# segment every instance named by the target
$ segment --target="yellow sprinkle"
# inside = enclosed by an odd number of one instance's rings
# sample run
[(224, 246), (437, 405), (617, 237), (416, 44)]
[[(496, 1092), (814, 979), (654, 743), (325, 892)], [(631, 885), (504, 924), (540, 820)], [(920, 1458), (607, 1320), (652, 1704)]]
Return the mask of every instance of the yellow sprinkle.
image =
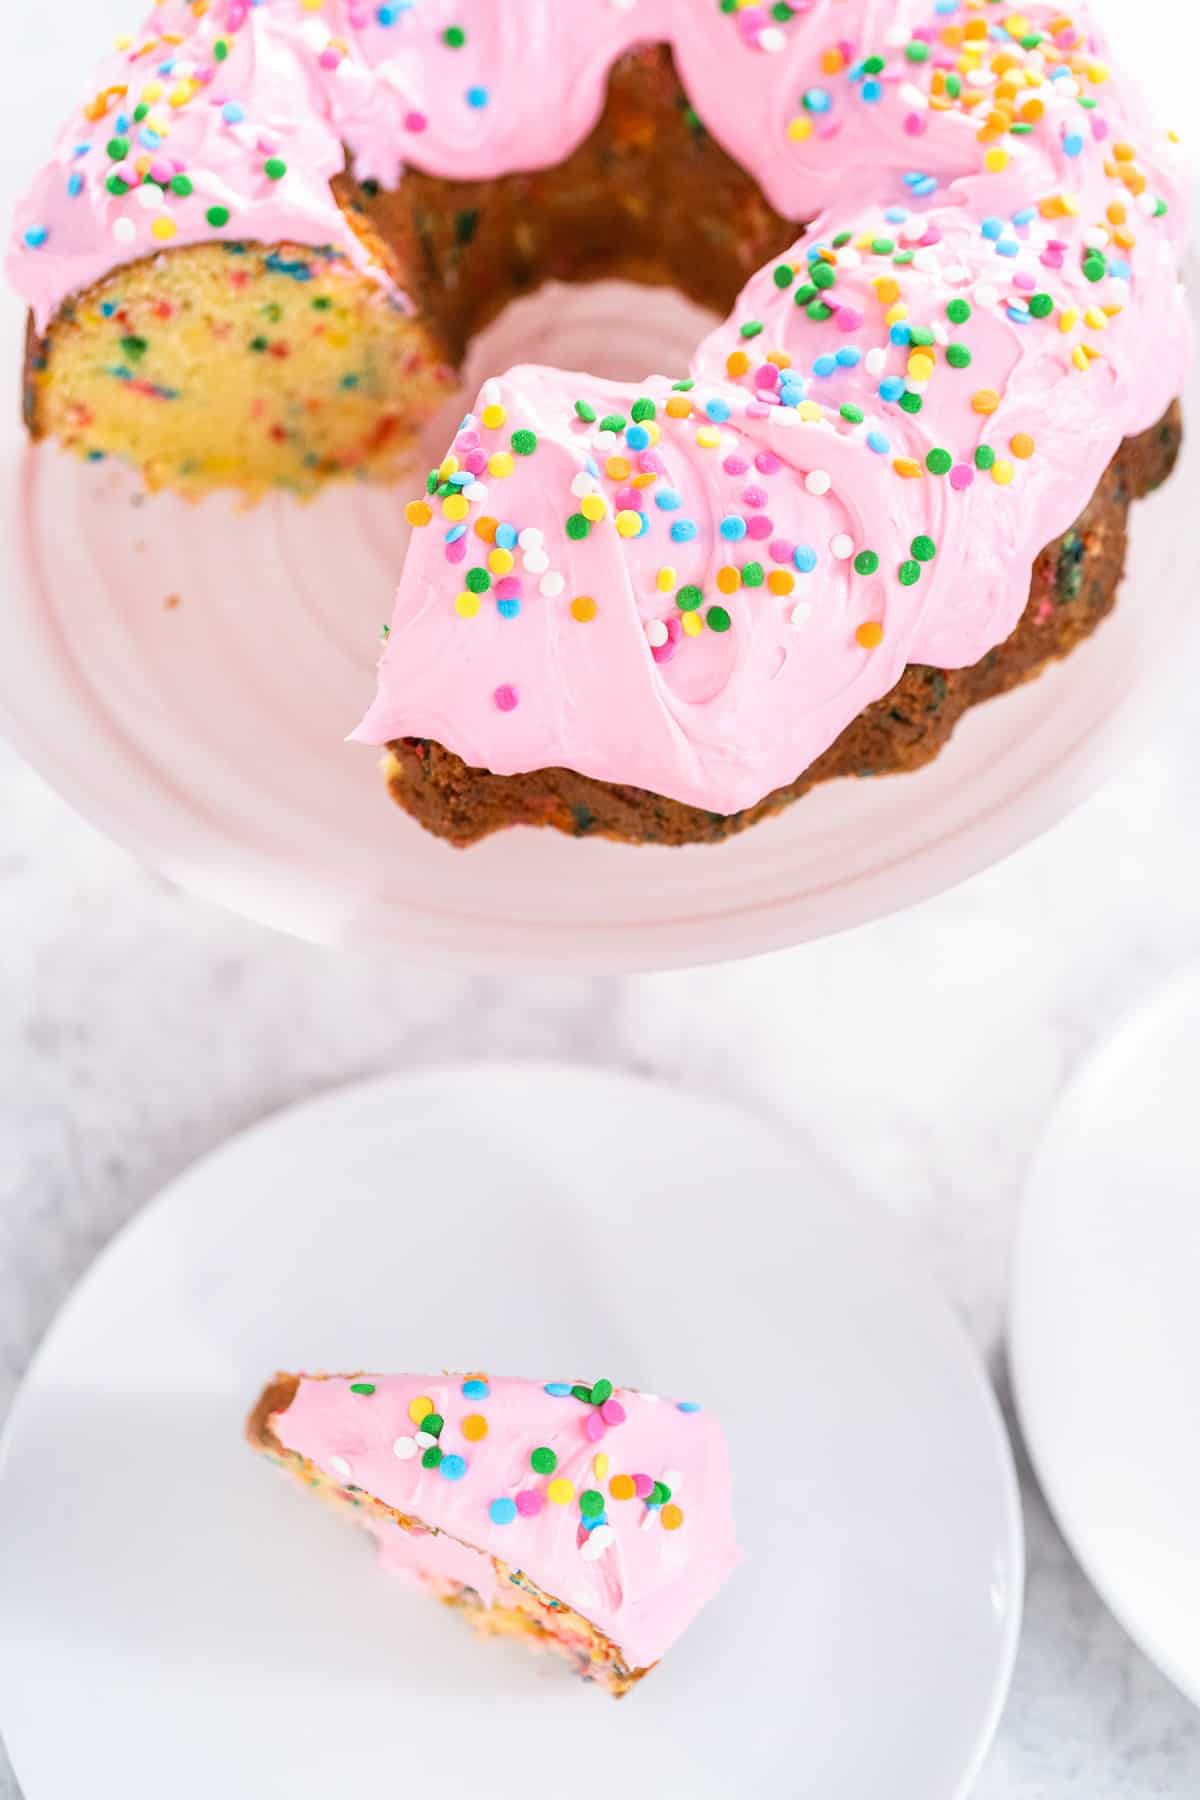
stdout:
[(639, 536), (641, 532), (643, 515), (639, 512), (627, 509), (618, 512), (615, 516), (615, 522), (619, 534), (626, 538), (631, 538)]
[(496, 403), (487, 406), (482, 410), (481, 421), (484, 427), (490, 430), (500, 429), (505, 423), (507, 418), (507, 412), (503, 405)]
[(548, 1499), (554, 1504), (563, 1505), (569, 1504), (575, 1493), (574, 1484), (569, 1480), (563, 1477), (558, 1477), (550, 1482), (546, 1490)]
[(655, 420), (647, 420), (642, 428), (646, 431), (649, 441), (649, 446), (654, 447), (661, 439), (661, 428)]
[(488, 463), (488, 471), (494, 478), (501, 479), (510, 477), (513, 473), (514, 465), (512, 455), (508, 452), (497, 452), (490, 457)]
[(793, 142), (804, 142), (812, 135), (813, 127), (811, 120), (806, 115), (797, 115), (791, 119), (787, 127), (787, 135)]
[(912, 379), (921, 382), (925, 382), (932, 378), (935, 368), (934, 360), (927, 354), (921, 351), (915, 351), (910, 355), (908, 363), (908, 373)]
[(173, 108), (180, 109), (189, 103), (197, 90), (193, 82), (189, 80), (177, 83), (168, 96), (168, 102)]
[(699, 635), (703, 628), (703, 622), (699, 613), (695, 611), (682, 614), (681, 624), (684, 634), (691, 636)]
[(696, 434), (696, 443), (700, 448), (713, 449), (720, 447), (721, 441), (721, 433), (718, 427), (714, 425), (707, 425), (700, 428)]
[(1007, 151), (998, 147), (993, 147), (986, 152), (984, 160), (987, 171), (996, 173), (1004, 171), (1009, 165), (1009, 155)]
[(598, 494), (585, 495), (580, 504), (580, 510), (585, 518), (592, 522), (598, 522), (607, 516), (608, 506), (603, 496)]
[(481, 604), (479, 596), (468, 590), (463, 590), (457, 596), (454, 603), (456, 613), (463, 619), (469, 619), (474, 617), (479, 613)]
[(810, 400), (804, 400), (795, 408), (801, 420), (808, 422), (818, 422), (822, 417), (821, 407), (817, 402)]
[(885, 321), (889, 326), (906, 320), (909, 315), (909, 308), (904, 302), (898, 302), (891, 306), (885, 316)]
[(1080, 316), (1078, 309), (1068, 307), (1063, 310), (1059, 317), (1059, 330), (1065, 335), (1072, 331), (1079, 322)]
[(460, 468), (458, 457), (452, 452), (445, 457), (438, 470), (440, 480), (445, 481), (452, 475), (459, 472)]
[(415, 1398), (410, 1402), (408, 1410), (411, 1421), (418, 1425), (434, 1411), (433, 1401), (428, 1396), (420, 1396)]
[(875, 622), (865, 622), (858, 627), (855, 634), (859, 645), (865, 649), (875, 649), (883, 642), (884, 632), (882, 624)]
[(766, 362), (782, 369), (786, 369), (792, 367), (792, 358), (785, 350), (774, 349), (767, 353)]
[(643, 472), (631, 478), (631, 485), (639, 490), (654, 485), (658, 476), (652, 472)]
[(1013, 464), (1006, 460), (999, 460), (993, 464), (991, 473), (993, 481), (998, 485), (1003, 486), (1011, 485), (1015, 476), (1015, 469)]
[(717, 587), (723, 594), (731, 594), (737, 591), (741, 586), (741, 575), (739, 570), (735, 567), (727, 565), (719, 569), (717, 576)]
[(609, 1470), (609, 1457), (607, 1453), (599, 1452), (593, 1459), (593, 1471), (597, 1480), (603, 1480)]
[(515, 565), (515, 560), (511, 551), (501, 546), (491, 551), (487, 559), (487, 565), (490, 572), (497, 577), (502, 577), (508, 575)]
[(152, 105), (162, 98), (163, 92), (163, 85), (161, 81), (155, 80), (146, 83), (141, 92), (141, 101), (147, 105)]
[(408, 524), (415, 528), (423, 528), (430, 524), (432, 517), (432, 511), (426, 502), (422, 500), (416, 500), (408, 503), (405, 509), (405, 517)]
[(465, 520), (469, 514), (469, 502), (460, 494), (452, 494), (444, 499), (442, 503), (443, 514), (446, 519), (456, 523)]
[(875, 279), (874, 286), (878, 298), (883, 305), (889, 306), (899, 300), (901, 292), (900, 286), (894, 278), (881, 276)]
[(598, 610), (595, 600), (588, 596), (581, 596), (571, 601), (570, 610), (573, 617), (579, 622), (584, 623), (589, 622), (596, 617)]
[(174, 237), (178, 231), (174, 220), (165, 216), (158, 216), (151, 224), (151, 235), (158, 240), (168, 240)]
[(1084, 321), (1091, 328), (1097, 330), (1106, 330), (1108, 326), (1108, 316), (1100, 307), (1091, 307), (1084, 313)]
[(659, 568), (656, 577), (656, 586), (658, 591), (666, 593), (674, 591), (678, 584), (678, 574), (675, 568), (665, 564)]

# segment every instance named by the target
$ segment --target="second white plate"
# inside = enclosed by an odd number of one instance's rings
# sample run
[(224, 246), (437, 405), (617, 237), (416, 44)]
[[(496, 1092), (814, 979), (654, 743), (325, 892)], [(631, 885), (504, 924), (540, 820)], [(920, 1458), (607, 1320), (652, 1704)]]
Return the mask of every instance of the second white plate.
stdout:
[[(175, 1183), (107, 1252), (66, 1308), (39, 1356), (12, 1418), (0, 1475), (0, 1724), (28, 1800), (77, 1800), (97, 1783), (129, 1800), (406, 1793), (522, 1800), (541, 1790), (594, 1800), (631, 1793), (727, 1800), (806, 1793), (846, 1800), (963, 1800), (988, 1745), (1007, 1689), (1021, 1616), (1022, 1534), (1013, 1463), (993, 1395), (957, 1321), (888, 1224), (833, 1187), (793, 1137), (724, 1105), (622, 1078), (561, 1070), (480, 1066), (353, 1088), (278, 1118), (236, 1140)], [(619, 1705), (514, 1646), (476, 1644), (459, 1619), (379, 1574), (366, 1541), (285, 1482), (241, 1443), (241, 1418), (276, 1367), (400, 1369), (433, 1365), (536, 1374), (566, 1366), (698, 1398), (721, 1414), (730, 1435), (744, 1565), (640, 1691)]]

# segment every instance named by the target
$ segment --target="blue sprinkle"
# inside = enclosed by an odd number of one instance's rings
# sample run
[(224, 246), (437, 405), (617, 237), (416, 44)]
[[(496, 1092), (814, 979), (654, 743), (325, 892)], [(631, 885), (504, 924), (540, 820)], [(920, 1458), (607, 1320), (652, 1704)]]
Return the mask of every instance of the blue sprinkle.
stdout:
[(884, 378), (881, 382), (879, 391), (881, 399), (888, 403), (893, 403), (899, 400), (906, 388), (902, 378), (894, 376)]
[(511, 1498), (502, 1497), (491, 1501), (489, 1508), (489, 1517), (494, 1524), (504, 1526), (511, 1524), (517, 1518), (517, 1510), (515, 1502)]
[(813, 87), (806, 90), (803, 95), (803, 103), (807, 111), (818, 114), (824, 114), (830, 111), (833, 103), (832, 97), (827, 90), (817, 87)]
[(699, 1403), (682, 1401), (677, 1403), (677, 1408), (680, 1412), (691, 1414), (700, 1412), (702, 1409)]
[(840, 366), (850, 368), (858, 366), (862, 359), (862, 351), (852, 346), (843, 346), (837, 353), (836, 361)]
[(83, 191), (84, 183), (82, 175), (77, 171), (73, 171), (68, 179), (67, 186), (67, 192), (72, 197), (76, 197)]
[(473, 86), (466, 91), (466, 100), (468, 105), (475, 109), (482, 109), (487, 107), (490, 98), (488, 89), (481, 86)]
[(864, 101), (870, 103), (877, 103), (882, 97), (883, 91), (882, 84), (877, 80), (871, 79), (864, 82), (861, 89), (861, 96)]
[(448, 484), (461, 488), (471, 484), (475, 479), (474, 475), (465, 470), (455, 472), (448, 477)]
[(691, 541), (698, 535), (698, 529), (695, 523), (686, 519), (682, 519), (673, 523), (670, 529), (670, 535), (673, 541), (680, 543)]
[(459, 541), (466, 535), (467, 529), (466, 525), (460, 522), (454, 525), (447, 531), (444, 541), (448, 544)]
[(731, 415), (731, 408), (727, 402), (719, 398), (714, 398), (705, 403), (705, 412), (711, 420), (718, 423), (725, 422)]
[(157, 67), (157, 74), (164, 76), (169, 76), (174, 72), (175, 64), (175, 58), (168, 58)]
[(473, 1378), (463, 1382), (461, 1391), (464, 1397), (475, 1399), (488, 1398), (490, 1391), (487, 1380)]
[(544, 1392), (554, 1397), (570, 1397), (572, 1391), (570, 1384), (552, 1382), (545, 1384)]
[(80, 159), (89, 154), (92, 144), (85, 142), (75, 144), (72, 154), (76, 159)]
[(639, 451), (646, 449), (650, 443), (650, 435), (643, 425), (635, 424), (628, 428), (625, 434), (626, 444), (629, 449)]
[(1014, 302), (1010, 302), (1007, 309), (1007, 315), (1012, 322), (1021, 325), (1029, 325), (1032, 321), (1032, 316), (1026, 307)]
[(934, 9), (935, 13), (940, 16), (949, 16), (958, 10), (959, 0), (935, 0)]
[(502, 523), (496, 527), (495, 542), (498, 547), (509, 550), (513, 549), (518, 545), (519, 535), (515, 527), (509, 523)]
[(588, 454), (586, 465), (588, 472), (598, 479), (600, 478), (600, 468), (594, 457)]
[(835, 373), (837, 366), (836, 356), (829, 354), (825, 354), (815, 360), (812, 366), (814, 375), (821, 377), (828, 377)]
[(125, 113), (119, 113), (115, 121), (116, 132), (122, 136), (127, 134), (130, 128), (130, 121), (128, 117)]
[(802, 545), (796, 548), (793, 554), (793, 560), (797, 570), (803, 573), (810, 573), (817, 567), (818, 557), (816, 550), (808, 546)]
[(904, 223), (910, 215), (907, 209), (901, 207), (893, 206), (885, 210), (884, 217), (888, 222), (896, 224)]
[(1064, 137), (1063, 144), (1063, 151), (1068, 156), (1074, 158), (1082, 154), (1084, 147), (1084, 138), (1079, 133), (1071, 132)]
[(102, 301), (100, 308), (102, 315), (106, 318), (112, 318), (118, 309), (115, 303), (111, 301)]
[(153, 151), (160, 147), (163, 141), (163, 137), (148, 127), (143, 127), (138, 134), (139, 141), (144, 148)]
[(999, 241), (995, 247), (996, 254), (1009, 258), (1014, 258), (1018, 256), (1020, 251), (1020, 243), (1014, 238), (1007, 238)]
[(720, 523), (719, 529), (721, 537), (730, 541), (739, 541), (746, 537), (748, 528), (744, 518), (734, 515), (730, 515), (723, 518)]
[(915, 195), (922, 198), (927, 197), (935, 193), (939, 185), (937, 178), (931, 175), (926, 175), (913, 185), (913, 191)]
[(900, 321), (892, 325), (889, 335), (891, 343), (898, 346), (908, 346), (911, 342), (911, 328), (906, 322)]
[(1037, 216), (1037, 210), (1031, 207), (1021, 209), (1013, 214), (1013, 222), (1017, 227), (1022, 227), (1034, 221)]
[(583, 1517), (580, 1521), (585, 1531), (590, 1532), (603, 1525), (607, 1525), (609, 1522), (606, 1514), (602, 1512), (592, 1517)]
[(890, 440), (885, 434), (878, 430), (872, 430), (868, 435), (866, 440), (870, 449), (877, 454), (885, 455), (889, 452), (891, 447)]
[(467, 1465), (464, 1458), (456, 1454), (451, 1454), (443, 1457), (439, 1465), (439, 1472), (442, 1477), (451, 1481), (461, 1480), (467, 1471)]
[(222, 107), (222, 119), (229, 124), (236, 124), (242, 122), (245, 117), (245, 110), (240, 104), (234, 101), (227, 101)]
[(651, 527), (649, 515), (643, 512), (639, 515), (640, 519), (639, 537), (647, 535)]
[(32, 249), (40, 248), (47, 242), (49, 235), (48, 227), (43, 226), (34, 226), (26, 229), (24, 233), (24, 240), (27, 246)]
[(676, 511), (683, 503), (678, 491), (668, 488), (655, 491), (655, 503), (662, 511)]
[(1110, 277), (1127, 281), (1131, 279), (1132, 272), (1130, 263), (1122, 259), (1110, 259), (1108, 263), (1108, 273)]
[(408, 9), (398, 4), (384, 4), (377, 7), (376, 17), (379, 24), (385, 27), (389, 27), (395, 24), (401, 15), (402, 11)]
[(980, 229), (985, 239), (995, 241), (1001, 238), (1005, 228), (1003, 219), (990, 215), (982, 220)]

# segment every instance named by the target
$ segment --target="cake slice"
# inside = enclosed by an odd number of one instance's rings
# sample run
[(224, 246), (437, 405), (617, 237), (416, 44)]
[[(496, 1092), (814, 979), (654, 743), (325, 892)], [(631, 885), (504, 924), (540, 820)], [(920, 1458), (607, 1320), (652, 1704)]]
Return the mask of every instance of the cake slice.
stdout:
[(379, 1546), (384, 1564), (465, 1612), (479, 1631), (557, 1650), (582, 1675), (620, 1697), (639, 1681), (682, 1634), (740, 1560), (732, 1520), (730, 1468), (722, 1428), (694, 1403), (669, 1401), (608, 1382), (531, 1381), (474, 1375), (280, 1375), (263, 1391), (247, 1425), (252, 1445), (363, 1524)]

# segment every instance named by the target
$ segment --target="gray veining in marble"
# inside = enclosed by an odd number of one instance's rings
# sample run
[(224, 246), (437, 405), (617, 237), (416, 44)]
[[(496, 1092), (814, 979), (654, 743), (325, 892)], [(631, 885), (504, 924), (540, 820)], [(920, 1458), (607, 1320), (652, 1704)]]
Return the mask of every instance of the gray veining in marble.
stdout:
[[(317, 949), (272, 934), (177, 892), (95, 834), (10, 753), (0, 748), (0, 1218), (0, 1414), (57, 1306), (100, 1247), (174, 1173), (235, 1130), (276, 1107), (356, 1076), (443, 1059), (538, 1055), (634, 1069), (727, 1094), (799, 1125), (824, 1154), (906, 1223), (1003, 1382), (1001, 1340), (1008, 1247), (1031, 1150), (1057, 1093), (1090, 1047), (1152, 984), (1200, 952), (1200, 722), (1181, 718), (1090, 805), (1041, 842), (954, 893), (863, 931), (756, 964), (617, 982), (454, 977)], [(1029, 1612), (1014, 1692), (977, 1800), (1196, 1800), (1200, 1793), (1200, 1717), (1147, 1663), (1093, 1595), (1024, 1471), (1030, 1542)], [(98, 1771), (98, 1793), (119, 1792), (119, 1771)], [(0, 1800), (17, 1793), (0, 1766)]]

